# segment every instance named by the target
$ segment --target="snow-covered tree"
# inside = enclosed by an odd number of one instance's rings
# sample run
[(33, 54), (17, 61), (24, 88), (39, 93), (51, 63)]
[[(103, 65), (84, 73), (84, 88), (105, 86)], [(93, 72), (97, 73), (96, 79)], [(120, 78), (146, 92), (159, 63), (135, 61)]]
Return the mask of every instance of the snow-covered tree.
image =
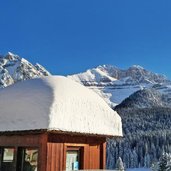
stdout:
[(164, 152), (160, 158), (159, 162), (159, 166), (158, 171), (170, 171), (171, 169), (171, 154), (165, 153)]
[(121, 157), (119, 157), (116, 164), (116, 168), (120, 171), (124, 171), (124, 165), (122, 161)]
[(149, 168), (151, 164), (150, 155), (149, 154), (145, 154), (144, 159), (144, 167), (145, 167)]
[(158, 166), (158, 162), (153, 162), (151, 168), (152, 171), (156, 171), (160, 168)]

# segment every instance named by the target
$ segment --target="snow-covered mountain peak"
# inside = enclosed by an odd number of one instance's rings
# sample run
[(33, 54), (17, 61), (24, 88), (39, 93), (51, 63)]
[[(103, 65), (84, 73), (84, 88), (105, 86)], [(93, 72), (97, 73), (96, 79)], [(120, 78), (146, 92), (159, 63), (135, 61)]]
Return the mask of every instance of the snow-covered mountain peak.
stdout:
[(142, 66), (138, 65), (133, 65), (129, 68), (133, 68), (145, 70), (144, 69)]
[(108, 71), (109, 72), (111, 70), (121, 70), (117, 67), (109, 64), (103, 64), (105, 65), (100, 65), (96, 67), (102, 70)]
[[(168, 82), (168, 80), (165, 76), (157, 74), (147, 70), (142, 67), (138, 65), (134, 65), (125, 70), (117, 68), (117, 67), (110, 65), (99, 65), (98, 67), (90, 69), (85, 72), (73, 75), (77, 82), (95, 82), (101, 84), (101, 82), (107, 82), (107, 83), (119, 80), (129, 80), (130, 85), (132, 79), (132, 84), (152, 84), (159, 83), (157, 84)], [(103, 81), (102, 77), (109, 78), (108, 81)]]
[(11, 52), (7, 52), (7, 55), (11, 56), (15, 56), (16, 55)]
[(78, 82), (87, 86), (95, 91), (106, 100), (106, 101), (109, 105), (113, 106), (120, 103), (126, 98), (133, 93), (137, 91), (142, 89), (156, 86), (158, 89), (163, 88), (163, 85), (165, 85), (165, 90), (162, 91), (168, 91), (168, 85), (171, 85), (171, 83), (165, 76), (157, 74), (147, 70), (142, 67), (138, 65), (134, 65), (130, 67), (127, 69), (120, 69), (112, 65), (99, 65), (99, 66), (95, 68), (89, 69), (85, 72), (73, 75), (68, 77)]
[(29, 61), (24, 58), (22, 58), (19, 60), (23, 63), (27, 63), (27, 64), (31, 62), (27, 62)]
[[(124, 78), (129, 78), (129, 80), (130, 85), (131, 83), (130, 79), (131, 81), (132, 79), (132, 84), (140, 84), (145, 83), (143, 84), (159, 83), (163, 83), (168, 81), (166, 77), (162, 75), (156, 74), (143, 68), (143, 67), (138, 65), (134, 65), (130, 67), (127, 69), (120, 69), (115, 66), (106, 64), (108, 65), (99, 65), (98, 67), (91, 69), (89, 69), (90, 73), (91, 71), (95, 71), (99, 72), (100, 71), (104, 73), (111, 79), (108, 79), (112, 81), (121, 80), (128, 80)], [(81, 83), (81, 75), (84, 75), (84, 73), (80, 73), (79, 76)], [(95, 82), (99, 82), (100, 81), (94, 80)], [(87, 82), (91, 80), (86, 80)], [(75, 77), (77, 75), (76, 73)]]
[(43, 73), (44, 77), (45, 76), (51, 75), (49, 71), (46, 70), (43, 66), (38, 63), (37, 62), (35, 66), (37, 70), (41, 73)]
[(103, 70), (101, 66), (100, 66), (96, 68), (89, 69), (86, 71), (82, 73), (77, 74), (69, 76), (68, 77), (76, 81), (85, 85), (105, 85), (112, 82), (116, 80), (116, 79), (112, 77), (104, 70)]
[[(10, 52), (8, 52), (5, 56), (4, 58), (10, 61), (13, 61), (20, 60), (20, 57), (17, 55)], [(3, 56), (2, 55), (2, 57), (3, 57)]]
[(39, 68), (38, 65), (34, 65), (24, 58), (21, 58), (17, 55), (10, 52), (8, 52), (5, 56), (1, 55), (0, 62), (0, 87), (5, 87), (14, 83), (15, 82), (22, 80), (30, 79), (45, 76), (50, 75), (50, 73), (43, 67), (39, 65)]

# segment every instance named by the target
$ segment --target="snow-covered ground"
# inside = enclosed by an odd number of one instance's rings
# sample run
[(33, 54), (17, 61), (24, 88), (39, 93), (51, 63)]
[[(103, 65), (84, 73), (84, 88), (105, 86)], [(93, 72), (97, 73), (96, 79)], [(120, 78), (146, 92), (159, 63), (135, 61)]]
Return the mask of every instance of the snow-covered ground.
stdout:
[[(130, 169), (125, 170), (127, 171), (151, 171), (151, 169), (145, 168), (134, 168)], [(79, 170), (82, 171), (103, 171), (101, 170)], [(102, 170), (105, 171), (119, 171), (117, 170)]]
[(127, 169), (126, 171), (151, 171), (151, 169), (147, 168), (135, 168), (131, 169)]

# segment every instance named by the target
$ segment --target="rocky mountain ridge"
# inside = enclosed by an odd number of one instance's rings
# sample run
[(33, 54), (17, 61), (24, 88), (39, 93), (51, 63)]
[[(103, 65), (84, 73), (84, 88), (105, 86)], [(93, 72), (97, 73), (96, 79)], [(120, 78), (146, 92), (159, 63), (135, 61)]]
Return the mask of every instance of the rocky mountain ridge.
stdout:
[(155, 84), (166, 83), (170, 81), (163, 75), (157, 74), (147, 70), (142, 67), (138, 65), (134, 65), (125, 70), (121, 69), (118, 68), (112, 65), (99, 65), (98, 67), (90, 69), (82, 73), (77, 74), (70, 76), (72, 78), (81, 83), (92, 86), (93, 85), (106, 85), (109, 83), (113, 85), (123, 84), (123, 83), (128, 85), (141, 84), (148, 84), (150, 83)]
[(9, 52), (4, 56), (0, 55), (0, 87), (6, 87), (18, 81), (30, 79), (39, 77), (51, 75), (44, 67), (37, 63), (36, 65), (31, 64), (30, 62), (23, 58), (21, 58), (17, 55), (14, 54), (10, 52)]

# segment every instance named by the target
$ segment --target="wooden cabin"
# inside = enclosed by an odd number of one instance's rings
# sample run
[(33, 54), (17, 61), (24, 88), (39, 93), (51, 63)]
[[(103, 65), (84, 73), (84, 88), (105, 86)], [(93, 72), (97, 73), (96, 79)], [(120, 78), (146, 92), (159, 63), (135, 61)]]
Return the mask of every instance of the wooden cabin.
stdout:
[(118, 114), (111, 109), (102, 98), (100, 98), (97, 94), (81, 85), (65, 77), (59, 76), (50, 76), (48, 77), (40, 78), (17, 83), (0, 91), (0, 171), (56, 171), (69, 170), (92, 169), (105, 169), (106, 161), (106, 138), (109, 137), (122, 136), (122, 127), (121, 120)]

